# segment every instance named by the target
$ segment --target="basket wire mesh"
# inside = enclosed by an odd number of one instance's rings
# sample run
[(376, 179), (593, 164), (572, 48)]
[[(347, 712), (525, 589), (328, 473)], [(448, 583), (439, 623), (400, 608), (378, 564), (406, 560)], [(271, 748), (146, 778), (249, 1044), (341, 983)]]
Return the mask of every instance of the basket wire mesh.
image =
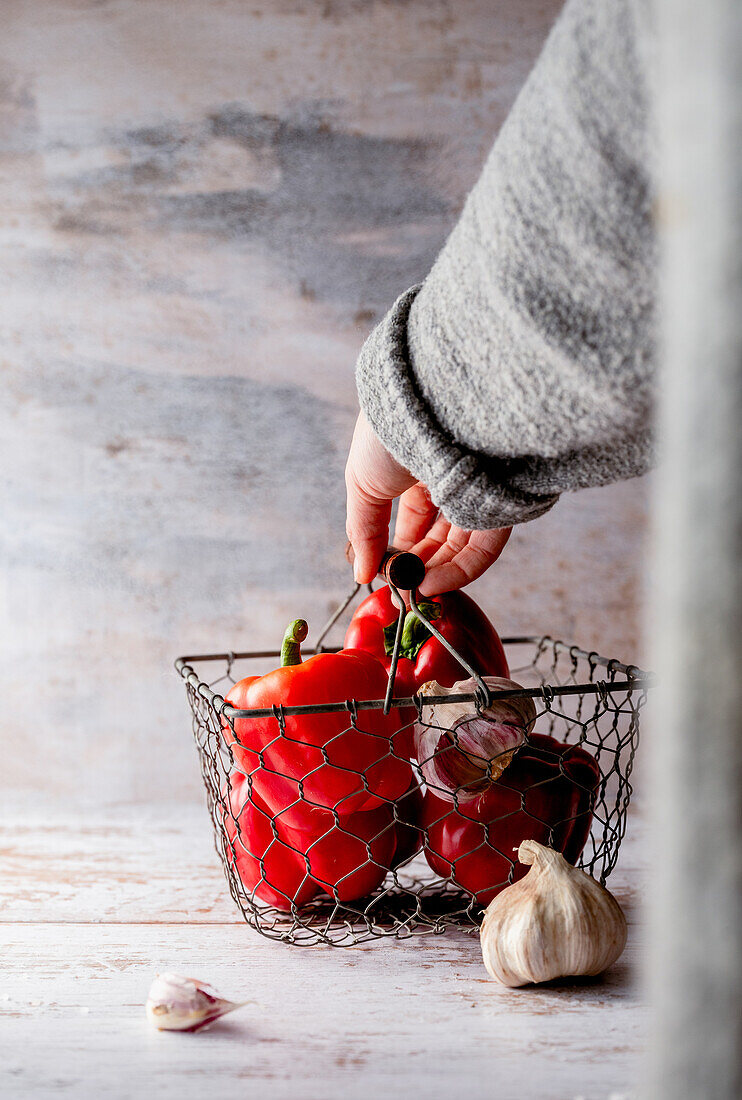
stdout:
[[(309, 845), (285, 824), (296, 805), (313, 804), (305, 789), (315, 772), (331, 765), (330, 749), (345, 737), (368, 733), (364, 713), (376, 711), (401, 716), (395, 728), (399, 733), (429, 724), (420, 697), (392, 698), (399, 630), (385, 698), (242, 710), (229, 706), (224, 697), (236, 682), (280, 658), (280, 650), (181, 656), (175, 666), (184, 681), (216, 845), (232, 896), (247, 923), (266, 937), (300, 945), (351, 946), (370, 939), (441, 933), (453, 925), (477, 929), (485, 900), (467, 880), (463, 865), (486, 866), (491, 878), (486, 898), (524, 873), (508, 840), (520, 829), (515, 845), (527, 835), (558, 848), (603, 884), (616, 865), (632, 792), (631, 775), (639, 737), (639, 718), (651, 680), (642, 670), (549, 637), (503, 638), (517, 691), (492, 692), (465, 660), (462, 664), (477, 680), (477, 691), (424, 700), (444, 709), (463, 701), (478, 710), (495, 700), (530, 696), (536, 705), (536, 722), (523, 750), (531, 746), (554, 766), (554, 775), (528, 785), (508, 784), (509, 767), (501, 776), (503, 811), (488, 824), (471, 826), (478, 814), (454, 792), (451, 804), (435, 803), (441, 813), (421, 817), (422, 794), (433, 805), (432, 791), (425, 791), (420, 762), (412, 761), (414, 784), (407, 798), (375, 798), (381, 816), (345, 814), (341, 801), (332, 808)], [(320, 747), (322, 763), (299, 778), (297, 800), (271, 812), (260, 798), (255, 774), (270, 770), (269, 753), (278, 744), (285, 751), (293, 739), (286, 722), (306, 714), (344, 717), (337, 732)], [(539, 814), (540, 787), (553, 782), (580, 783), (564, 764), (572, 751), (589, 753), (596, 765), (596, 782), (577, 805), (573, 800), (560, 817)], [(476, 840), (457, 869), (456, 859), (442, 870), (435, 839), (449, 822), (475, 830)], [(264, 739), (254, 768), (246, 764), (239, 733), (245, 720), (260, 721)], [(318, 875), (317, 865), (332, 866), (333, 849), (354, 844), (358, 862), (343, 874)], [(339, 647), (325, 647), (324, 640), (360, 590), (357, 584), (315, 641), (314, 652), (336, 652)], [(282, 857), (299, 865), (291, 889), (275, 881), (275, 868)], [(585, 842), (570, 856), (565, 838), (584, 826)], [(366, 774), (345, 768), (358, 778), (357, 791), (369, 791)], [(412, 607), (418, 609), (414, 589), (408, 596)], [(394, 740), (384, 751), (396, 757)], [(441, 638), (433, 623), (426, 621), (430, 632)], [(561, 744), (558, 754), (548, 737)], [(400, 622), (405, 604), (399, 598)]]

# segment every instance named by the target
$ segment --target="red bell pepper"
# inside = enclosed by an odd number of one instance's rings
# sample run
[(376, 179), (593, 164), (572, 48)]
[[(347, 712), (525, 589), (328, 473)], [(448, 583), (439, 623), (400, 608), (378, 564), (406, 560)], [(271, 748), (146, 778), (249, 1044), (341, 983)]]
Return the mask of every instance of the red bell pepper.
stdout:
[(426, 835), (425, 856), (432, 869), (474, 896), (478, 904), (484, 906), (511, 881), (516, 881), (527, 873), (528, 867), (517, 863), (514, 851), (524, 839), (534, 839), (559, 851), (573, 864), (577, 861), (589, 835), (596, 793), (601, 777), (596, 759), (580, 747), (570, 746), (545, 735), (532, 734), (500, 777), (476, 800), (454, 806), (438, 798), (429, 791), (425, 795), (422, 824)]
[[(433, 600), (419, 600), (420, 611), (433, 621), (440, 632), (480, 674), (509, 677), (509, 669), (501, 641), (491, 622), (475, 602), (460, 590), (438, 596)], [(395, 696), (400, 697), (412, 696), (423, 683), (433, 679), (448, 688), (463, 677), (462, 666), (430, 632), (411, 610), (406, 614), (395, 681)], [(391, 589), (386, 584), (364, 599), (355, 612), (346, 632), (344, 643), (345, 649), (364, 650), (379, 658), (388, 673), (391, 662), (399, 613), (392, 599)], [(401, 731), (395, 742), (400, 751), (412, 756), (412, 725)], [(399, 724), (415, 722), (415, 708), (401, 708)]]
[(271, 823), (271, 813), (259, 802), (255, 792), (250, 798), (250, 782), (240, 771), (233, 770), (223, 794), (227, 807), (223, 817), (223, 826), (227, 840), (227, 857), (250, 898), (284, 911), (290, 911), (293, 902), (298, 906), (305, 904), (320, 892), (320, 886), (310, 877), (304, 857), (285, 843)]
[[(254, 789), (273, 815), (281, 814), (281, 826), (319, 834), (334, 825), (334, 810), (342, 817), (399, 799), (409, 788), (413, 777), (409, 761), (398, 753), (392, 740), (400, 721), (394, 712), (386, 716), (379, 710), (359, 711), (355, 725), (347, 711), (285, 717), (283, 730), (275, 717), (222, 719), (223, 736), (231, 745), (236, 765), (252, 778)], [(287, 630), (282, 650), (282, 666), (261, 677), (247, 677), (233, 686), (225, 700), (236, 709), (268, 708), (279, 705), (292, 706), (383, 698), (387, 680), (383, 665), (374, 656), (362, 651), (319, 654), (302, 663), (300, 644), (306, 635), (306, 622), (297, 619)]]
[(388, 871), (410, 854), (410, 834), (420, 832), (402, 823), (419, 803), (406, 804), (420, 788), (403, 797), (396, 822), (392, 804), (383, 804), (370, 811), (353, 813), (325, 831), (312, 832), (284, 827), (280, 816), (274, 819), (243, 773), (236, 769), (230, 775), (228, 791), (223, 792), (228, 809), (224, 814), (223, 823), (228, 842), (228, 857), (245, 889), (252, 898), (283, 911), (305, 904), (321, 892), (343, 903), (368, 895), (380, 886)]
[(289, 843), (303, 852), (313, 879), (324, 893), (341, 902), (349, 902), (372, 893), (380, 886), (391, 866), (396, 846), (397, 837), (392, 806), (384, 803), (371, 810), (353, 813), (319, 836), (298, 830), (286, 829), (285, 834)]

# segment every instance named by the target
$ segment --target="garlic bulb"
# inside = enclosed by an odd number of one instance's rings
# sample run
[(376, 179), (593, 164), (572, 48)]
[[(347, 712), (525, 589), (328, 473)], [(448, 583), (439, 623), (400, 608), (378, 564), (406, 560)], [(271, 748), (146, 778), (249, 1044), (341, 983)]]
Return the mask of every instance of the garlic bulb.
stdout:
[[(474, 703), (458, 703), (426, 705), (423, 698), (420, 721), (414, 730), (416, 756), (425, 780), (440, 799), (453, 802), (455, 792), (458, 802), (471, 801), (491, 785), (510, 763), (514, 752), (523, 742), (535, 723), (536, 711), (532, 698), (526, 696), (505, 700), (494, 700), (489, 708), (479, 711)], [(445, 696), (455, 694), (474, 693), (478, 684), (471, 677), (448, 688), (434, 681), (424, 683), (418, 691), (421, 696)], [(485, 677), (485, 682), (492, 691), (520, 689), (520, 685), (509, 679), (497, 677)]]
[(562, 977), (598, 975), (619, 958), (625, 946), (627, 930), (623, 912), (611, 893), (585, 873), (569, 864), (560, 853), (533, 840), (524, 840), (518, 850), (518, 860), (532, 867), (524, 878), (502, 891), (487, 907), (481, 929), (481, 944), (485, 966), (493, 978), (510, 987), (543, 982)]
[(146, 1011), (149, 1022), (161, 1030), (195, 1031), (209, 1026), (222, 1016), (237, 1009), (247, 1002), (232, 1002), (223, 998), (210, 986), (195, 979), (188, 978), (172, 973), (157, 974), (151, 986), (146, 1004)]

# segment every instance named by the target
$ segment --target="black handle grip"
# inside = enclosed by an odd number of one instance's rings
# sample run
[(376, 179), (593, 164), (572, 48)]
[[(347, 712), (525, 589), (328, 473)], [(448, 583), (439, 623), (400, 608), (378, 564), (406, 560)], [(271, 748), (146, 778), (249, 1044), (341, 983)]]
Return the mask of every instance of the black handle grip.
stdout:
[[(379, 566), (378, 573), (389, 583), (400, 589), (407, 591), (417, 589), (425, 577), (425, 563), (416, 555), (406, 551), (400, 551), (393, 547), (389, 547), (385, 553)], [(346, 549), (347, 560), (352, 564), (354, 560), (354, 554), (352, 546), (348, 543)]]
[(417, 555), (390, 547), (386, 552), (382, 560), (379, 571), (385, 580), (399, 589), (406, 590), (417, 589), (425, 577), (425, 564)]

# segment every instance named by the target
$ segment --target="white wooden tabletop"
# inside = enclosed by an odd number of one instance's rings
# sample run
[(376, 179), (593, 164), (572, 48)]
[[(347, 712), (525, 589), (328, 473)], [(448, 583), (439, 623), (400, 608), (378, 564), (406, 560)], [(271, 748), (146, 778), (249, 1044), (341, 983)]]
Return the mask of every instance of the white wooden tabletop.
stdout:
[[(636, 988), (637, 902), (642, 882), (640, 824), (630, 820), (628, 839), (610, 885), (625, 908), (630, 925), (628, 950), (604, 980), (509, 991), (487, 978), (476, 937), (459, 931), (398, 942), (371, 943), (353, 949), (293, 948), (266, 940), (241, 922), (213, 849), (205, 810), (196, 808), (166, 819), (131, 810), (86, 825), (67, 820), (5, 822), (0, 835), (0, 947), (4, 976), (0, 989), (0, 1094), (5, 1098), (170, 1096), (179, 1099), (253, 1097), (263, 1100), (365, 1100), (376, 1096), (442, 1098), (472, 1095), (522, 1100), (622, 1100), (634, 1094), (647, 1015)], [(210, 982), (227, 997), (251, 1002), (204, 1033), (160, 1033), (149, 1027), (142, 1008), (154, 973), (171, 969)]]

